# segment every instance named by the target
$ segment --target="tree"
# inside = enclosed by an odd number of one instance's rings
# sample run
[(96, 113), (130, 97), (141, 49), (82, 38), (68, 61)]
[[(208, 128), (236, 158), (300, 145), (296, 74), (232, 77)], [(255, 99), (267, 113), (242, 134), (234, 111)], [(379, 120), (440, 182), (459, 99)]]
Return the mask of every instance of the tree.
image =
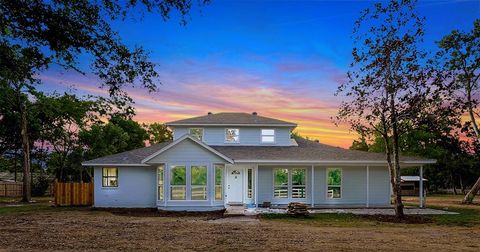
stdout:
[(344, 121), (348, 122), (353, 130), (365, 132), (367, 134), (379, 134), (384, 141), (386, 158), (390, 174), (390, 178), (393, 194), (396, 214), (396, 218), (404, 218), (402, 198), (401, 200), (399, 141), (400, 137), (407, 129), (416, 125), (416, 120), (427, 114), (426, 106), (438, 97), (426, 95), (431, 91), (427, 82), (431, 78), (427, 75), (430, 71), (422, 68), (420, 64), (425, 58), (426, 54), (417, 48), (417, 42), (421, 40), (424, 32), (423, 27), (424, 20), (414, 12), (416, 1), (403, 0), (401, 1), (391, 1), (387, 4), (377, 3), (371, 8), (364, 10), (355, 24), (353, 34), (355, 46), (352, 52), (353, 60), (348, 76), (349, 81), (339, 86), (337, 94), (342, 94), (346, 96), (346, 101), (342, 102), (337, 117), (337, 123)]
[[(171, 10), (178, 10), (182, 16), (182, 24), (191, 6), (191, 0), (151, 0), (118, 2), (110, 0), (27, 0), (3, 0), (0, 5), (0, 57), (0, 81), (3, 86), (14, 91), (17, 97), (15, 104), (19, 109), (23, 156), (24, 160), (24, 189), (23, 201), (30, 201), (30, 152), (28, 135), (27, 114), (25, 103), (21, 100), (22, 94), (30, 93), (40, 81), (36, 74), (54, 64), (69, 70), (73, 70), (84, 73), (78, 66), (78, 55), (85, 54), (91, 56), (91, 72), (99, 77), (102, 82), (102, 87), (106, 87), (110, 95), (121, 104), (131, 101), (123, 89), (127, 85), (133, 86), (138, 85), (150, 91), (155, 91), (158, 74), (153, 63), (149, 61), (146, 53), (140, 46), (132, 49), (123, 44), (117, 33), (113, 31), (109, 21), (127, 17), (131, 10), (147, 12), (158, 12), (162, 18), (168, 19)], [(209, 0), (203, 0), (200, 4), (204, 4)]]
[(82, 129), (79, 134), (80, 139), (81, 141), (87, 149), (84, 158), (87, 159), (91, 159), (139, 148), (145, 146), (145, 141), (149, 139), (149, 136), (146, 130), (138, 123), (130, 119), (119, 117), (113, 117), (107, 124), (98, 123), (94, 124), (88, 129)]
[(6, 91), (12, 93), (14, 98), (12, 104), (18, 109), (21, 141), (23, 156), (23, 194), (22, 201), (30, 202), (31, 196), (31, 180), (30, 171), (31, 167), (30, 152), (30, 142), (28, 132), (27, 112), (26, 97), (25, 93), (30, 91), (38, 81), (35, 77), (37, 71), (43, 69), (49, 61), (44, 57), (38, 48), (23, 48), (18, 45), (11, 45), (4, 40), (0, 40), (0, 69), (0, 86)]
[[(470, 33), (455, 30), (441, 39), (438, 43), (440, 50), (438, 55), (443, 65), (443, 70), (449, 73), (452, 81), (447, 86), (456, 92), (453, 94), (457, 94), (456, 104), (460, 109), (459, 117), (464, 112), (468, 113), (470, 121), (466, 124), (466, 129), (473, 129), (473, 133), (474, 141), (480, 142), (480, 132), (478, 123), (476, 117), (480, 116), (478, 110), (479, 100), (475, 93), (479, 91), (480, 85), (479, 81), (480, 77), (480, 19), (474, 20), (474, 27)], [(472, 203), (475, 196), (480, 190), (480, 176), (474, 185), (462, 201), (465, 203)]]
[[(435, 164), (428, 165), (424, 171), (425, 178), (428, 178), (428, 188), (433, 191), (452, 187), (456, 193), (455, 188), (459, 187), (464, 191), (466, 184), (474, 182), (473, 178), (479, 175), (474, 169), (478, 164), (478, 156), (467, 141), (462, 140), (459, 134), (454, 130), (457, 125), (451, 125), (451, 133), (443, 126), (439, 127), (440, 123), (437, 121), (446, 121), (442, 119), (429, 123), (425, 122), (417, 127), (404, 133), (400, 138), (399, 143), (400, 153), (404, 155), (413, 156), (420, 156), (426, 158), (438, 160)], [(385, 152), (385, 147), (384, 142), (381, 136), (377, 134), (372, 136), (366, 144), (369, 152), (376, 152), (381, 153)], [(418, 175), (418, 168), (410, 168), (401, 170), (401, 175)], [(444, 118), (442, 116), (431, 119)]]
[(165, 124), (157, 123), (153, 123), (148, 125), (143, 126), (147, 128), (147, 132), (151, 135), (150, 136), (149, 140), (150, 144), (155, 144), (162, 143), (164, 142), (173, 140), (173, 135), (172, 133)]
[[(40, 157), (47, 156), (44, 161), (48, 162), (48, 167), (56, 173), (56, 178), (60, 181), (65, 181), (65, 176), (72, 173), (72, 171), (81, 169), (79, 157), (79, 152), (82, 153), (83, 146), (79, 140), (78, 133), (81, 129), (88, 127), (91, 123), (98, 122), (97, 113), (94, 106), (95, 100), (83, 100), (74, 95), (68, 94), (59, 95), (55, 93), (51, 95), (46, 95), (42, 93), (36, 92), (34, 105), (37, 112), (37, 118), (40, 122), (40, 133), (36, 150), (40, 153)], [(41, 155), (46, 152), (49, 155)], [(68, 174), (64, 171), (68, 169)]]

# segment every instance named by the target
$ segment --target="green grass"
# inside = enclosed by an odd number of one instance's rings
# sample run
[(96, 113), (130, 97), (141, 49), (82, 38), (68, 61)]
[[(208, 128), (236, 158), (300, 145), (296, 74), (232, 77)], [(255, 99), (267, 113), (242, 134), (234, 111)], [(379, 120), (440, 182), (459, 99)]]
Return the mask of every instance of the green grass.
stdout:
[(86, 209), (81, 207), (54, 207), (51, 202), (52, 198), (50, 197), (36, 197), (32, 198), (32, 203), (27, 204), (20, 202), (21, 198), (4, 197), (0, 197), (0, 214), (11, 214), (20, 213), (43, 212), (56, 212), (76, 210), (81, 209)]
[(6, 214), (21, 213), (36, 212), (55, 211), (57, 207), (48, 206), (50, 205), (38, 204), (27, 204), (29, 205), (13, 206), (0, 206), (0, 214)]
[[(448, 211), (459, 213), (455, 215), (439, 215), (431, 216), (431, 218), (435, 220), (435, 224), (439, 225), (454, 226), (464, 226), (468, 227), (475, 226), (480, 226), (480, 210), (474, 209), (459, 208), (455, 208), (449, 207)], [(438, 206), (430, 206), (430, 208), (434, 208), (442, 210), (444, 209), (444, 207)]]

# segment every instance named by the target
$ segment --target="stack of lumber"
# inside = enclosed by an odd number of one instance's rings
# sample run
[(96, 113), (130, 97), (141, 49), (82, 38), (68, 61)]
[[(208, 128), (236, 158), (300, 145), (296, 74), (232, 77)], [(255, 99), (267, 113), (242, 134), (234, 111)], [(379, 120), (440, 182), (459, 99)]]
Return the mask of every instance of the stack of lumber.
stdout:
[(297, 202), (291, 202), (290, 204), (289, 202), (287, 209), (288, 209), (287, 212), (289, 215), (300, 216), (308, 216), (309, 212), (308, 214), (307, 206), (305, 204)]

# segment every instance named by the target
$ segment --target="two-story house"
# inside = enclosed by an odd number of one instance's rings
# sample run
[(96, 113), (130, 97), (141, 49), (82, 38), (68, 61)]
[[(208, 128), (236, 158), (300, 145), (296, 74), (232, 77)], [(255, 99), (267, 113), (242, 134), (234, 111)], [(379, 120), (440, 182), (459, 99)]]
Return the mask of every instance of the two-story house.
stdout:
[[(331, 146), (301, 138), (292, 138), (291, 134), (297, 125), (293, 123), (261, 116), (256, 113), (210, 113), (206, 115), (167, 123), (174, 136), (173, 141), (86, 161), (81, 165), (94, 167), (94, 207), (126, 207), (130, 208), (151, 207), (168, 210), (209, 210), (222, 209), (230, 205), (258, 206), (268, 202), (272, 205), (283, 205), (293, 201), (306, 203), (313, 207), (384, 207), (390, 205), (390, 178), (384, 154), (349, 150)], [(421, 166), (435, 161), (412, 157), (402, 157), (401, 162), (402, 167)]]

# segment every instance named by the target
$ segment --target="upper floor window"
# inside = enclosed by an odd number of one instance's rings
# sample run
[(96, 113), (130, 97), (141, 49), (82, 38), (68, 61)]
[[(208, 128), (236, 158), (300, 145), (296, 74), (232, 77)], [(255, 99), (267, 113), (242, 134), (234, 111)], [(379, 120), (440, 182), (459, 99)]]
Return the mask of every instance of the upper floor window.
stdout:
[(189, 133), (191, 136), (201, 141), (203, 140), (203, 128), (190, 128)]
[(239, 143), (239, 129), (226, 129), (225, 134), (225, 142), (228, 143)]
[(262, 143), (274, 143), (275, 141), (275, 130), (273, 129), (262, 129), (261, 132), (261, 139)]

